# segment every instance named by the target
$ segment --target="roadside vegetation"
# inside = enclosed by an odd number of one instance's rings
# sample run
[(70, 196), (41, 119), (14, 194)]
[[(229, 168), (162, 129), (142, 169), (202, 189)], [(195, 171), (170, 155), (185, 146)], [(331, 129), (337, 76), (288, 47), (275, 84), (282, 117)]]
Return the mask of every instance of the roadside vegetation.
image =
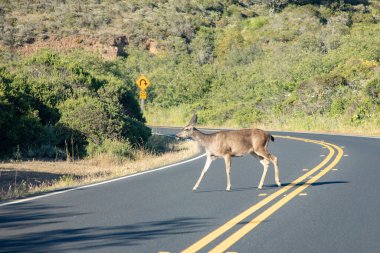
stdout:
[(193, 142), (178, 142), (170, 137), (153, 135), (143, 148), (136, 149), (128, 156), (123, 156), (115, 154), (110, 150), (105, 151), (93, 156), (78, 160), (72, 161), (37, 160), (3, 161), (0, 165), (0, 200), (13, 199), (40, 193), (94, 183), (144, 171), (171, 164), (194, 156), (200, 152), (197, 144)]
[(0, 155), (12, 155), (16, 158), (38, 158), (43, 157), (68, 160), (95, 154), (102, 150), (110, 150), (127, 156), (132, 150), (146, 142), (151, 134), (150, 129), (144, 125), (145, 121), (134, 93), (135, 88), (127, 74), (121, 74), (120, 68), (122, 64), (117, 61), (113, 62), (107, 62), (96, 56), (88, 56), (79, 52), (63, 56), (49, 50), (41, 50), (35, 54), (0, 65), (0, 129)]

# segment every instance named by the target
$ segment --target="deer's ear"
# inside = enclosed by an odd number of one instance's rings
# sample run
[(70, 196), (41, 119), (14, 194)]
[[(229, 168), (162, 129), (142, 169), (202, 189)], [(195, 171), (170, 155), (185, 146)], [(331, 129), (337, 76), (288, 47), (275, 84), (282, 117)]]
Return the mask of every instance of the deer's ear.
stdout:
[(196, 126), (197, 122), (197, 114), (194, 114), (192, 118), (189, 123), (189, 125)]

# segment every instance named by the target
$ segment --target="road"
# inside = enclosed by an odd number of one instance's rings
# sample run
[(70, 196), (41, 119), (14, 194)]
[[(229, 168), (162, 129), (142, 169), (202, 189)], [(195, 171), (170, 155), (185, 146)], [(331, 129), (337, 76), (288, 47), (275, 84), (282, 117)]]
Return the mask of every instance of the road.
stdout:
[[(293, 252), (378, 252), (380, 245), (380, 187), (378, 181), (380, 177), (380, 139), (318, 134), (272, 132), (276, 138), (269, 148), (279, 159), (282, 188), (275, 186), (273, 168), (269, 170), (263, 191), (257, 189), (262, 170), (261, 164), (251, 156), (232, 159), (231, 181), (232, 185), (231, 193), (225, 191), (226, 178), (223, 159), (218, 159), (212, 164), (197, 192), (193, 193), (192, 188), (205, 162), (204, 156), (190, 162), (112, 182), (18, 203), (0, 203), (0, 252), (129, 252), (133, 253), (182, 252)], [(177, 129), (158, 129), (154, 132), (173, 134)]]

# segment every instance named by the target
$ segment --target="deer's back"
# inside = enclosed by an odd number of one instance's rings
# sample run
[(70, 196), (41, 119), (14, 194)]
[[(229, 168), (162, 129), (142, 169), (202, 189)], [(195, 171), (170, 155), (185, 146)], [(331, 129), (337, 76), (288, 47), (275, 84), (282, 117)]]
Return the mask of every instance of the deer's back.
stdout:
[(215, 139), (214, 144), (211, 151), (217, 156), (222, 156), (226, 154), (229, 154), (233, 156), (241, 156), (245, 154), (254, 152), (261, 147), (265, 147), (268, 139), (268, 135), (265, 131), (258, 129), (243, 129), (241, 130), (222, 131), (217, 133), (216, 132), (214, 137)]

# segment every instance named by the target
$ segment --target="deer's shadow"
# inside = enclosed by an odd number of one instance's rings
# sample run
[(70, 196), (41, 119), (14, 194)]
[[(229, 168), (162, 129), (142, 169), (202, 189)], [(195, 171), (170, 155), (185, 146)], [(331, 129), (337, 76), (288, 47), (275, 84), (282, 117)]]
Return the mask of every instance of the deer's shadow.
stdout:
[[(296, 186), (296, 187), (307, 184), (306, 185), (314, 187), (317, 186), (329, 185), (340, 184), (346, 184), (350, 182), (348, 181), (326, 181), (322, 182), (316, 182), (312, 183), (302, 182), (296, 184), (288, 183), (282, 183), (282, 187), (279, 187), (275, 184), (268, 185), (264, 185), (262, 189), (258, 189), (257, 186), (247, 187), (243, 187), (231, 188), (231, 192), (251, 191), (255, 191), (262, 192), (264, 191), (278, 188), (279, 189), (283, 187), (290, 186)], [(194, 193), (200, 193), (219, 192), (226, 192), (226, 190), (224, 189), (217, 189), (213, 190), (198, 190)]]

